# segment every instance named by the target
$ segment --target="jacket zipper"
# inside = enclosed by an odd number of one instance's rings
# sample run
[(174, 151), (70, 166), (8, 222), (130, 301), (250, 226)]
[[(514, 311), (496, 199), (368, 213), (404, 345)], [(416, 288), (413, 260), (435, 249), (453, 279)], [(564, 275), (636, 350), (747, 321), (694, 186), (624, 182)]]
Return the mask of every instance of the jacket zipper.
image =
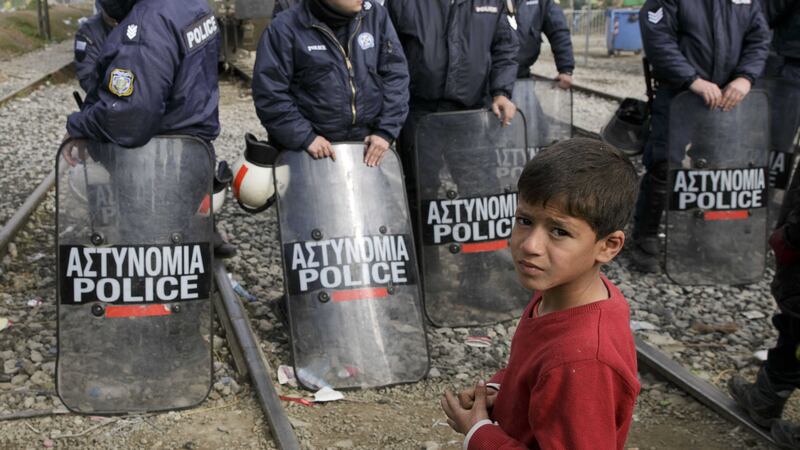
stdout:
[(361, 25), (361, 17), (359, 17), (356, 27), (348, 42), (348, 48), (347, 53), (334, 34), (324, 27), (314, 24), (313, 27), (319, 29), (328, 36), (329, 36), (339, 49), (345, 61), (348, 72), (351, 91), (351, 105), (352, 125), (356, 125), (357, 116), (356, 105), (356, 89), (354, 81), (354, 68), (348, 55), (352, 50), (352, 40), (359, 30)]

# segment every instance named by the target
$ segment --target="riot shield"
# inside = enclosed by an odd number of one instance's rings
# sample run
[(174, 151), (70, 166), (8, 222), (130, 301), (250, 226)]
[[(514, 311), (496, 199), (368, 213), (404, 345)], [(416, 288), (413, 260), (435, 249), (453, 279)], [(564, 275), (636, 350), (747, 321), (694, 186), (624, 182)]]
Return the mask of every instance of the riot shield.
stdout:
[(364, 143), (340, 143), (334, 145), (336, 161), (330, 159), (314, 160), (305, 152), (282, 152), (275, 164), (275, 180), (284, 272), (284, 284), (287, 295), (292, 349), (296, 376), (302, 385), (313, 390), (328, 386), (338, 389), (383, 386), (418, 381), (427, 374), (429, 361), (420, 297), (419, 278), (401, 166), (395, 151), (388, 151), (378, 168), (364, 165)]
[(421, 247), (425, 310), (429, 319), (435, 324), (445, 326), (489, 324), (517, 318), (531, 297), (518, 283), (509, 247), (517, 200), (516, 185), (524, 166), (531, 156), (525, 137), (526, 125), (523, 115), (517, 115), (508, 127), (502, 127), (500, 122), (491, 112), (481, 110), (431, 114), (422, 118), (417, 128), (415, 153), (418, 187), (418, 237)]
[(524, 114), (527, 127), (527, 135), (530, 157), (534, 156), (539, 150), (556, 142), (567, 139), (572, 138), (572, 89), (566, 90), (558, 88), (557, 83), (551, 80), (536, 78), (538, 79), (518, 79), (515, 83), (512, 98), (518, 109)]
[(775, 79), (763, 80), (770, 98), (771, 140), (769, 166), (769, 229), (773, 229), (778, 218), (791, 177), (798, 164), (798, 128), (800, 121), (800, 83), (791, 79)]
[(731, 112), (708, 109), (700, 97), (690, 92), (680, 93), (671, 102), (668, 147), (671, 190), (667, 212), (666, 273), (674, 282), (681, 284), (742, 284), (760, 280), (765, 268), (767, 225), (767, 199), (769, 132), (769, 115), (767, 96), (763, 90), (754, 90)]
[[(212, 318), (210, 296), (212, 273), (212, 215), (199, 211), (201, 204), (209, 202), (213, 177), (213, 158), (208, 144), (190, 137), (157, 137), (141, 148), (124, 148), (111, 144), (89, 142), (87, 152), (74, 152), (72, 141), (65, 143), (58, 152), (57, 166), (74, 165), (66, 170), (58, 170), (57, 189), (58, 352), (57, 367), (57, 393), (70, 410), (81, 413), (106, 414), (153, 411), (191, 407), (203, 401), (209, 392), (212, 378)], [(66, 151), (78, 159), (77, 165), (62, 156)]]

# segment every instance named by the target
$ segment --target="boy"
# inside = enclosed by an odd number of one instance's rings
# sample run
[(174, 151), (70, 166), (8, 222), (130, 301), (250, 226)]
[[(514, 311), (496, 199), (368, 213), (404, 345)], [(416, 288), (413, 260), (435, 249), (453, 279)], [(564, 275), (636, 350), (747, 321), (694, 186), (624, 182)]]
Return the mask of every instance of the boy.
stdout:
[(536, 294), (523, 314), (513, 338), (508, 365), (485, 383), (481, 380), (472, 388), (462, 391), (457, 398), (448, 391), (441, 401), (451, 427), (466, 436), (464, 449), (530, 448), (622, 449), (630, 426), (635, 400), (639, 392), (635, 347), (629, 325), (629, 307), (622, 294), (600, 271), (601, 266), (611, 261), (621, 250), (625, 241), (623, 229), (630, 218), (637, 193), (637, 176), (633, 167), (624, 155), (609, 145), (589, 139), (571, 139), (549, 147), (527, 164), (518, 182), (519, 200), (511, 242), (513, 260), (521, 283)]

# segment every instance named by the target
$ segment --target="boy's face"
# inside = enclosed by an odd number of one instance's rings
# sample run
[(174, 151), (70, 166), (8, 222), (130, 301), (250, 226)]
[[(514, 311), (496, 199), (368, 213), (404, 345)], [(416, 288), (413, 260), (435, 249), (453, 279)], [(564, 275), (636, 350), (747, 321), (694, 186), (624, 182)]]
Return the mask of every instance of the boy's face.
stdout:
[(529, 290), (546, 290), (569, 283), (585, 275), (598, 264), (609, 262), (621, 249), (624, 242), (624, 233), (617, 231), (602, 239), (598, 240), (595, 232), (585, 220), (567, 215), (551, 203), (546, 209), (540, 205), (532, 205), (520, 199), (517, 208), (511, 240), (511, 248), (516, 270), (522, 284)]

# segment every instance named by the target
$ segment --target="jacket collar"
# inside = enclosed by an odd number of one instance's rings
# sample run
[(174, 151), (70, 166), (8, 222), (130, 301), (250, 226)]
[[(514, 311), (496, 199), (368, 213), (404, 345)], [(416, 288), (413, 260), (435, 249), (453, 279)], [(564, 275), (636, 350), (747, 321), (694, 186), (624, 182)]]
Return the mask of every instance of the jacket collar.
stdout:
[[(317, 26), (328, 27), (323, 22), (312, 15), (309, 8), (308, 4), (308, 0), (302, 0), (302, 4), (299, 10), (298, 18), (301, 24), (307, 28), (311, 28)], [(362, 10), (352, 19), (357, 20), (364, 17), (366, 13), (365, 9), (362, 6)]]

